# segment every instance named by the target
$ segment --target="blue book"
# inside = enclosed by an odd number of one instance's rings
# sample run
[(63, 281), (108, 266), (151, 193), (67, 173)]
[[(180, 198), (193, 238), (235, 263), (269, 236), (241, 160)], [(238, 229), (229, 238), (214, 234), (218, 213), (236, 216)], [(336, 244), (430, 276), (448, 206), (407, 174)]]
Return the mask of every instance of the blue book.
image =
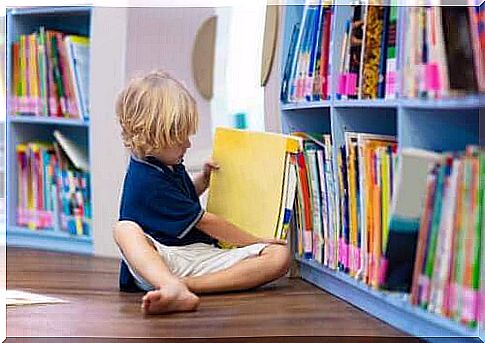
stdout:
[(292, 81), (291, 78), (291, 64), (295, 57), (296, 51), (296, 46), (298, 35), (300, 28), (300, 23), (296, 23), (293, 27), (287, 58), (285, 65), (285, 68), (282, 80), (282, 83), (280, 95), (280, 100), (285, 103), (289, 102), (288, 101), (288, 97), (289, 87)]
[(307, 16), (307, 12), (309, 7), (309, 0), (307, 0), (304, 7), (303, 12), (302, 19), (294, 51), (294, 55), (291, 64), (290, 74), (289, 81), (289, 86), (288, 97), (286, 102), (290, 102), (293, 100), (293, 96), (295, 92), (296, 80), (297, 76), (298, 62), (300, 55), (300, 51), (303, 37), (305, 29), (305, 24)]
[(308, 75), (309, 61), (310, 61), (313, 26), (315, 15), (316, 8), (314, 6), (310, 6), (306, 12), (307, 18), (305, 24), (303, 38), (299, 55), (298, 67), (295, 82), (296, 80), (294, 91), (291, 95), (294, 99), (298, 101), (303, 99), (305, 95), (305, 91)]
[(320, 4), (316, 9), (316, 12), (314, 16), (312, 37), (310, 45), (311, 45), (311, 49), (307, 83), (305, 89), (305, 97), (307, 101), (312, 101), (313, 95), (313, 88), (314, 78), (317, 77), (317, 61), (320, 57), (320, 49), (322, 17), (324, 12), (323, 8)]

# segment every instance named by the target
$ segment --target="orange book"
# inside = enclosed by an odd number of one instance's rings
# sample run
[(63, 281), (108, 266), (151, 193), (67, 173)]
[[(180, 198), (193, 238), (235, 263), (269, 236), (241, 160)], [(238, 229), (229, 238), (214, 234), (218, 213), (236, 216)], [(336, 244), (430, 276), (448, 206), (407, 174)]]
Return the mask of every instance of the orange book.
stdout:
[(12, 62), (13, 66), (12, 85), (11, 93), (12, 95), (10, 100), (11, 102), (11, 113), (8, 114), (13, 114), (17, 112), (17, 106), (18, 98), (20, 95), (20, 88), (19, 65), (19, 43), (15, 41), (12, 45)]

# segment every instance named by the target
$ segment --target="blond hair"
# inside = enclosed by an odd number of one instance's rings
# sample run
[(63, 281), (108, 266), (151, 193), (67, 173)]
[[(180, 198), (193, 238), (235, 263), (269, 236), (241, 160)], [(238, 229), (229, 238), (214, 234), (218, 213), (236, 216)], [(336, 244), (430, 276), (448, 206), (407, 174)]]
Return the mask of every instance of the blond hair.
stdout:
[(123, 144), (134, 154), (138, 157), (143, 158), (157, 152), (161, 149), (181, 144), (191, 135), (195, 134), (198, 126), (198, 114), (195, 100), (181, 83), (167, 73), (159, 71), (154, 71), (142, 77), (132, 79), (124, 90), (119, 95), (116, 104), (116, 114), (121, 126)]

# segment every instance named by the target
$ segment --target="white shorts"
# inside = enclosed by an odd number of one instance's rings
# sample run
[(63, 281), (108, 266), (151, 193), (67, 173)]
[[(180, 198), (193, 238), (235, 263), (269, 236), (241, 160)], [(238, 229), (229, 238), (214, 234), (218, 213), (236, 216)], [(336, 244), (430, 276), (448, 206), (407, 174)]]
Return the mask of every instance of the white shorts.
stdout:
[[(172, 273), (174, 275), (180, 278), (184, 277), (205, 275), (226, 269), (247, 258), (260, 255), (261, 251), (269, 244), (263, 243), (259, 243), (239, 248), (229, 249), (223, 249), (202, 243), (197, 243), (184, 246), (167, 246), (160, 243), (147, 234), (166, 265)], [(122, 256), (135, 280), (138, 287), (145, 291), (153, 290), (155, 287), (145, 280), (139, 275), (133, 271), (127, 260)]]

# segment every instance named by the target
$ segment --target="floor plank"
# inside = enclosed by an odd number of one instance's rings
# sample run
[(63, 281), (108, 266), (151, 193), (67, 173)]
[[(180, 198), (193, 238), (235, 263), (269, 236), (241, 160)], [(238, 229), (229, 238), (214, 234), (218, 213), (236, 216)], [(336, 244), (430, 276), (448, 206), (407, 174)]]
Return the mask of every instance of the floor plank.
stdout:
[(173, 340), (184, 338), (204, 339), (238, 337), (244, 338), (257, 337), (282, 342), (282, 337), (293, 338), (309, 339), (326, 336), (404, 337), (400, 332), (344, 302), (301, 280), (284, 278), (252, 291), (203, 296), (200, 308), (195, 312), (156, 316), (143, 316), (140, 311), (140, 301), (142, 293), (134, 294), (120, 293), (117, 288), (118, 260), (14, 248), (7, 248), (7, 288), (25, 290), (62, 298), (70, 302), (66, 304), (39, 305), (7, 308), (7, 337), (20, 337), (50, 336), (59, 337), (75, 336), (82, 337), (162, 337)]

